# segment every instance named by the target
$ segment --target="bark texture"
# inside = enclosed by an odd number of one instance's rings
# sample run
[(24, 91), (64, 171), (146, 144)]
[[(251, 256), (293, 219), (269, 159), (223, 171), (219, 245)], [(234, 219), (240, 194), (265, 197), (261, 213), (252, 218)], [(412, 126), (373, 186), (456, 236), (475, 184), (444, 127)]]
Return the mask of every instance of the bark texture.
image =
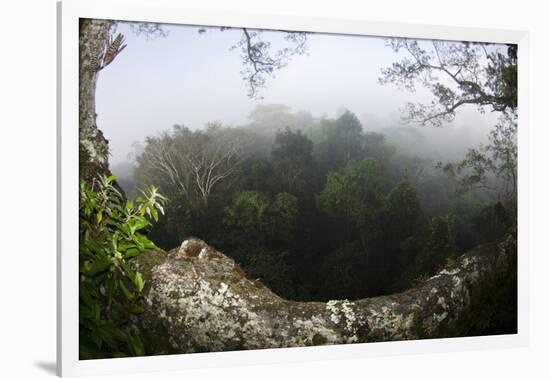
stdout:
[(295, 302), (280, 298), (258, 281), (248, 279), (235, 261), (198, 239), (187, 239), (180, 248), (167, 253), (159, 251), (144, 254), (137, 260), (138, 267), (147, 280), (144, 298), (145, 313), (134, 318), (134, 325), (143, 337), (145, 344), (151, 347), (150, 353), (181, 353), (304, 346), (330, 344), (355, 343), (455, 336), (461, 335), (479, 320), (474, 315), (479, 312), (480, 301), (477, 297), (491, 293), (505, 277), (515, 273), (516, 242), (511, 235), (501, 243), (481, 246), (460, 257), (453, 266), (444, 269), (421, 285), (399, 294), (351, 301), (345, 300), (334, 300), (326, 302)]
[(96, 63), (101, 57), (108, 43), (109, 31), (112, 25), (112, 20), (80, 19), (79, 55), (79, 133), (80, 143), (79, 148), (80, 170), (81, 178), (89, 181), (91, 177), (101, 174), (108, 174), (108, 142), (96, 124), (95, 96), (98, 73)]

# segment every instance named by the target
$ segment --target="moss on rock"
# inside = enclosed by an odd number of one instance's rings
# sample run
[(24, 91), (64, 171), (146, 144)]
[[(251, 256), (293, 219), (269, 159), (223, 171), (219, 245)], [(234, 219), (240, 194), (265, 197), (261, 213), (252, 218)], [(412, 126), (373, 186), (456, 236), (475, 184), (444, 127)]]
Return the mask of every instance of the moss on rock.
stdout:
[(145, 313), (134, 318), (135, 325), (147, 340), (153, 340), (150, 353), (181, 353), (286, 347), (428, 338), (460, 334), (465, 326), (479, 321), (472, 306), (479, 306), (478, 291), (491, 290), (492, 286), (485, 289), (484, 285), (504, 273), (516, 274), (510, 270), (511, 262), (515, 257), (515, 243), (482, 246), (458, 258), (452, 268), (444, 269), (421, 285), (399, 294), (351, 301), (341, 300), (324, 303), (288, 301), (272, 293), (269, 289), (246, 277), (236, 262), (198, 239), (193, 238), (183, 242), (181, 247), (168, 253), (154, 251), (140, 256), (135, 262), (147, 280), (143, 299)]

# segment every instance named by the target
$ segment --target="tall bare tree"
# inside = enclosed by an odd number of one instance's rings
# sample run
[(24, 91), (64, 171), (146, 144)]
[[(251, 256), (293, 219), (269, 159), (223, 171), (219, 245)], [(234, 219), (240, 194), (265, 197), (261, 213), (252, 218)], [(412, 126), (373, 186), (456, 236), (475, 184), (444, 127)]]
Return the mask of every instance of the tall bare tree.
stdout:
[(157, 137), (147, 138), (143, 153), (138, 158), (138, 173), (145, 176), (149, 180), (168, 185), (167, 191), (175, 191), (179, 194), (190, 199), (196, 195), (202, 205), (207, 206), (209, 198), (215, 186), (223, 180), (228, 178), (238, 169), (240, 164), (245, 158), (249, 141), (244, 130), (233, 128), (223, 128), (216, 124), (209, 124), (205, 130), (192, 131), (182, 126), (175, 126), (171, 133), (166, 132)]

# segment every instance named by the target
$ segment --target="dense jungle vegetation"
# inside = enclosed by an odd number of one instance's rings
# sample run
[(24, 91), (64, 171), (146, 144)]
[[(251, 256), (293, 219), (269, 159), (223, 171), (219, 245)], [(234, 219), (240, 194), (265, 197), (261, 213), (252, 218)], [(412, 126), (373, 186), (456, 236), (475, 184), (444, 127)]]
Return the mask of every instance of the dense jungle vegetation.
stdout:
[[(238, 261), (250, 277), (258, 278), (280, 296), (297, 300), (353, 299), (392, 293), (409, 288), (452, 261), (458, 255), (479, 244), (497, 241), (515, 222), (515, 177), (516, 161), (514, 120), (504, 116), (490, 135), (488, 145), (470, 150), (463, 161), (443, 163), (400, 152), (401, 146), (389, 143), (383, 133), (363, 132), (363, 126), (353, 113), (344, 110), (339, 117), (315, 119), (305, 112), (294, 113), (280, 105), (259, 106), (251, 115), (251, 124), (241, 127), (225, 127), (218, 123), (210, 124), (204, 129), (194, 130), (178, 125), (171, 130), (147, 139), (139, 152), (135, 166), (117, 168), (135, 173), (121, 178), (120, 182), (130, 196), (136, 188), (155, 183), (168, 198), (166, 213), (151, 230), (150, 237), (161, 247), (167, 250), (178, 246), (185, 237), (194, 236), (201, 238)], [(415, 150), (421, 151), (423, 140), (420, 136), (416, 142)]]
[[(80, 172), (80, 358), (146, 355), (146, 347), (135, 333), (126, 329), (129, 317), (144, 312), (139, 300), (145, 283), (141, 273), (130, 265), (133, 258), (157, 247), (167, 250), (179, 247), (183, 240), (194, 235), (236, 260), (250, 278), (259, 280), (282, 298), (301, 301), (351, 300), (400, 292), (422, 283), (440, 269), (455, 267), (455, 258), (476, 246), (496, 244), (517, 229), (517, 46), (508, 45), (505, 52), (485, 48), (487, 44), (463, 42), (432, 42), (432, 50), (424, 49), (425, 42), (393, 38), (387, 43), (395, 52), (404, 51), (409, 55), (382, 71), (380, 84), (392, 84), (414, 92), (416, 85), (425, 87), (434, 98), (430, 105), (407, 103), (402, 119), (430, 128), (447, 127), (463, 105), (476, 105), (482, 113), (487, 108), (499, 116), (482, 145), (471, 145), (460, 157), (449, 151), (468, 138), (444, 141), (430, 138), (410, 125), (384, 124), (375, 128), (345, 108), (332, 117), (315, 117), (306, 111), (295, 111), (284, 105), (258, 105), (250, 115), (248, 125), (230, 126), (216, 120), (199, 129), (182, 125), (148, 137), (137, 146), (133, 161), (100, 169), (109, 159), (97, 160), (97, 151), (108, 152), (107, 142), (97, 130), (92, 112), (81, 114)], [(478, 288), (471, 315), (476, 319), (464, 335), (516, 333), (517, 289), (516, 274), (511, 274), (502, 282), (493, 282), (486, 288)], [(270, 56), (268, 46), (245, 28), (238, 46), (243, 49), (244, 80), (250, 85), (249, 98), (256, 98), (268, 75), (288, 64), (287, 57), (269, 61), (272, 66), (258, 70), (258, 58)], [(119, 33), (103, 56), (103, 65), (80, 72), (95, 77), (125, 46)], [(305, 54), (306, 32), (288, 32), (296, 48), (282, 50), (291, 56)], [(94, 174), (110, 170), (115, 176)], [(93, 132), (83, 132), (86, 121)]]

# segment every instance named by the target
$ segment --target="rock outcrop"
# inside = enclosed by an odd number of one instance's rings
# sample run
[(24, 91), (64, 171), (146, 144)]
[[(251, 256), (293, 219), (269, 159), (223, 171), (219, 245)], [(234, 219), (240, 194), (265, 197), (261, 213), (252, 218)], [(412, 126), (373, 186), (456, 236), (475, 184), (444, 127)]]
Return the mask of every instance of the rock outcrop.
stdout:
[(355, 343), (440, 337), (460, 335), (463, 329), (475, 321), (476, 294), (493, 288), (515, 265), (516, 244), (513, 236), (500, 243), (478, 247), (457, 259), (455, 263), (416, 287), (399, 294), (356, 300), (333, 300), (326, 302), (296, 302), (283, 299), (273, 293), (259, 281), (248, 279), (235, 261), (198, 239), (186, 239), (180, 248), (167, 253), (158, 251), (144, 254), (136, 262), (147, 280), (143, 301), (146, 312), (135, 319), (135, 324), (152, 353), (180, 353), (303, 346), (330, 344)]

